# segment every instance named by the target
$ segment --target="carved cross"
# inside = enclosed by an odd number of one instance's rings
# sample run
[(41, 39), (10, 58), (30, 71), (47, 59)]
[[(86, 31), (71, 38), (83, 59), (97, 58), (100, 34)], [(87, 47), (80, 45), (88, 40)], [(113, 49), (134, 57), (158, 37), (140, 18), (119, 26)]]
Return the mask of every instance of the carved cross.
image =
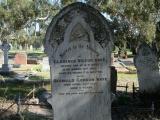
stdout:
[(0, 48), (4, 53), (4, 64), (8, 64), (8, 51), (10, 50), (10, 46), (5, 40), (2, 44), (1, 46), (0, 44)]

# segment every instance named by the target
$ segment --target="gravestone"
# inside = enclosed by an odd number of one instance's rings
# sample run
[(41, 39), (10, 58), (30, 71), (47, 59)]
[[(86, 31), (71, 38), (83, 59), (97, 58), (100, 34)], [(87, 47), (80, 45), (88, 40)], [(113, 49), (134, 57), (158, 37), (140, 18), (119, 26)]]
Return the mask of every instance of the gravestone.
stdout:
[(45, 51), (49, 57), (49, 61), (51, 69), (52, 87), (52, 97), (49, 101), (53, 108), (54, 113), (54, 120), (111, 120), (111, 115), (110, 76), (111, 53), (112, 47), (112, 33), (109, 27), (109, 24), (100, 12), (93, 8), (85, 4), (81, 3), (74, 3), (61, 10), (54, 18), (50, 24), (47, 30), (44, 43)]
[(14, 64), (18, 64), (25, 65), (27, 64), (27, 54), (24, 52), (20, 53), (17, 53), (15, 56), (14, 60)]
[(4, 64), (3, 62), (1, 71), (4, 72), (9, 72), (11, 68), (10, 67), (8, 63), (8, 53), (10, 49), (10, 45), (6, 42), (8, 41), (4, 41), (0, 47), (0, 48), (3, 52), (4, 58)]
[(22, 50), (23, 49), (21, 45), (19, 46), (19, 50)]
[(13, 46), (10, 42), (9, 46), (10, 44), (10, 48), (12, 51), (13, 47)]
[(33, 46), (31, 44), (29, 50), (32, 51), (33, 51)]
[(155, 92), (158, 88), (159, 90), (160, 82), (159, 69), (158, 65), (158, 61), (157, 57), (148, 44), (144, 43), (142, 43), (139, 47), (137, 51), (137, 53), (134, 59), (134, 63), (137, 70), (138, 79), (139, 83), (139, 88), (141, 92), (142, 92), (146, 91), (144, 92), (150, 93)]
[(4, 57), (3, 52), (0, 52), (0, 64), (4, 64)]
[(44, 46), (41, 46), (40, 50), (43, 51), (44, 51)]
[(48, 57), (43, 57), (42, 64), (42, 71), (49, 71), (50, 70), (49, 61)]

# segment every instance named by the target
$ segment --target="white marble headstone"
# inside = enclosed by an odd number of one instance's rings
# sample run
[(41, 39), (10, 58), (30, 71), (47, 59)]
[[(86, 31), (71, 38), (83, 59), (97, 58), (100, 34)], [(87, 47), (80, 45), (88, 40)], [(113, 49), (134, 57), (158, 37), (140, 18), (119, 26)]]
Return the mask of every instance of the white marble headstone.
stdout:
[(112, 33), (109, 27), (109, 23), (105, 19), (98, 11), (91, 7), (85, 4), (81, 3), (74, 3), (63, 9), (52, 21), (49, 26), (46, 34), (44, 46), (45, 46), (45, 50), (49, 56), (49, 60), (51, 69), (52, 89), (52, 98), (49, 100), (52, 105), (54, 113), (54, 120), (111, 120), (111, 113), (110, 78), (110, 71), (112, 40)]
[(50, 70), (49, 61), (48, 57), (43, 57), (42, 64), (42, 71), (49, 71)]
[(30, 51), (33, 51), (33, 45), (30, 45)]
[(155, 92), (158, 88), (159, 90), (160, 82), (159, 69), (158, 65), (158, 61), (157, 57), (148, 44), (144, 43), (142, 43), (139, 47), (137, 53), (137, 54), (134, 59), (134, 63), (136, 67), (138, 76), (139, 86), (141, 92), (145, 92), (143, 91), (150, 93)]
[(3, 51), (1, 52), (0, 50), (0, 64), (4, 64), (4, 56)]

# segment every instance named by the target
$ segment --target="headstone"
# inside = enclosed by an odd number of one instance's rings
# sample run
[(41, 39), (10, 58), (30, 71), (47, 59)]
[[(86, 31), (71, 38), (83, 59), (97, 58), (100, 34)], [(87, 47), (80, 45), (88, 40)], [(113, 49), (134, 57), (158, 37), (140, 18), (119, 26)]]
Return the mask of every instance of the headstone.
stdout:
[(0, 64), (4, 64), (4, 57), (3, 52), (0, 52)]
[(24, 53), (17, 53), (15, 56), (14, 60), (14, 64), (19, 64), (26, 65), (27, 63), (27, 55), (24, 51)]
[(44, 46), (41, 46), (40, 50), (41, 48), (41, 51), (44, 51)]
[(19, 49), (22, 50), (22, 46), (20, 44)]
[(42, 71), (49, 71), (50, 70), (49, 61), (48, 57), (44, 57), (42, 61)]
[(30, 51), (33, 51), (33, 47), (34, 46), (30, 45)]
[(51, 69), (52, 87), (52, 97), (49, 101), (53, 107), (54, 115), (54, 120), (111, 120), (111, 115), (110, 76), (111, 53), (112, 49), (112, 33), (109, 27), (109, 22), (101, 15), (99, 11), (85, 4), (81, 3), (74, 3), (61, 10), (59, 14), (53, 19), (48, 28), (45, 38), (45, 44), (44, 42), (45, 50), (49, 57), (49, 61)]
[(8, 53), (10, 49), (10, 45), (6, 42), (8, 41), (4, 41), (0, 47), (0, 48), (3, 52), (4, 58), (4, 64), (2, 64), (2, 72), (6, 72), (10, 71), (10, 67), (8, 63)]
[(159, 70), (158, 65), (158, 61), (157, 57), (148, 44), (144, 43), (142, 43), (139, 47), (137, 51), (137, 54), (134, 59), (134, 63), (136, 67), (137, 71), (138, 78), (139, 84), (139, 88), (141, 92), (142, 92), (146, 91), (144, 92), (150, 93), (155, 92), (158, 88), (159, 90), (160, 83)]
[(115, 58), (114, 57), (114, 53), (112, 53), (111, 56), (111, 65), (115, 64), (114, 63)]
[(12, 51), (13, 47), (13, 46), (10, 42), (9, 46), (10, 44), (10, 48)]

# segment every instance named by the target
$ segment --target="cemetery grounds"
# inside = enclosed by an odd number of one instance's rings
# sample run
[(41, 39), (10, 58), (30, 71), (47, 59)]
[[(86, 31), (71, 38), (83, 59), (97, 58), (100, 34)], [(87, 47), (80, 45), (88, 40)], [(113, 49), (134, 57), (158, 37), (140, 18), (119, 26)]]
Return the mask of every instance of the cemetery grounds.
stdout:
[[(42, 71), (42, 58), (46, 56), (42, 51), (28, 51), (27, 53), (28, 59), (36, 60), (39, 64), (30, 64), (17, 66), (13, 66), (12, 72), (8, 74), (4, 74), (0, 75), (1, 86), (0, 89), (0, 120), (4, 120), (19, 119), (16, 115), (18, 110), (20, 105), (20, 114), (23, 120), (52, 120), (52, 111), (51, 107), (42, 96), (46, 92), (50, 93), (51, 88), (50, 81), (50, 75), (49, 71)], [(141, 119), (146, 120), (160, 120), (158, 113), (154, 113), (154, 108), (149, 106), (142, 106), (139, 99), (138, 94), (138, 82), (137, 77), (136, 70), (133, 63), (133, 55), (129, 54), (127, 59), (119, 59), (115, 57), (113, 65), (115, 66), (118, 72), (117, 88), (117, 92), (112, 96), (114, 100), (112, 103), (112, 120), (139, 120)], [(9, 51), (9, 64), (14, 64), (14, 57), (17, 51)], [(31, 100), (39, 98), (39, 102), (37, 103)], [(21, 101), (19, 106), (18, 100)]]

